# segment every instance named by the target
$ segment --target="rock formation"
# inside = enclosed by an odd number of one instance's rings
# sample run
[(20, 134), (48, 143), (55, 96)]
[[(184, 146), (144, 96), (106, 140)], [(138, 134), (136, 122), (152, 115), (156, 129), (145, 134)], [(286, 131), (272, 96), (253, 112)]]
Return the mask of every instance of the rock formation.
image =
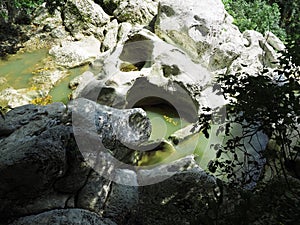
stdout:
[[(140, 107), (161, 102), (173, 105), (180, 116), (194, 125), (205, 107), (215, 108), (225, 105), (226, 101), (212, 90), (216, 74), (244, 71), (254, 75), (263, 66), (275, 67), (278, 51), (285, 47), (271, 32), (264, 36), (256, 31), (246, 31), (241, 34), (220, 0), (199, 1), (193, 0), (131, 0), (127, 1), (115, 0), (94, 1), (90, 0), (68, 0), (50, 13), (45, 4), (38, 8), (29, 33), (31, 39), (25, 43), (26, 49), (49, 46), (54, 64), (53, 69), (33, 79), (46, 94), (62, 78), (66, 76), (67, 69), (90, 63), (90, 69), (72, 81), (73, 99), (69, 104), (55, 103), (45, 106), (27, 105), (32, 99), (29, 94), (9, 87), (0, 89), (0, 98), (15, 108), (0, 119), (0, 223), (4, 225), (51, 224), (89, 224), (93, 225), (136, 224), (212, 224), (214, 215), (207, 207), (215, 204), (222, 193), (222, 182), (200, 168), (192, 155), (194, 148), (168, 163), (138, 168), (135, 161), (137, 150), (147, 149), (155, 144), (149, 141), (151, 125), (144, 111)], [(183, 128), (174, 134), (170, 140), (159, 140), (179, 148), (185, 148), (186, 140), (196, 133), (191, 129)], [(264, 150), (268, 138), (259, 133), (258, 138), (262, 139), (259, 150)], [(220, 216), (236, 210), (226, 206)], [(5, 85), (5, 79), (0, 79), (1, 84)], [(230, 198), (226, 204), (232, 205)], [(38, 96), (38, 90), (33, 95)]]
[[(3, 224), (19, 217), (25, 217), (15, 221), (11, 224), (34, 224), (44, 220), (46, 225), (52, 221), (57, 221), (61, 223), (65, 220), (72, 224), (77, 224), (78, 220), (87, 221), (91, 224), (102, 224), (97, 218), (99, 216), (109, 218), (119, 224), (126, 224), (133, 210), (148, 198), (146, 194), (141, 195), (141, 190), (147, 190), (151, 192), (152, 187), (140, 189), (136, 186), (146, 181), (156, 181), (174, 174), (178, 170), (182, 171), (174, 177), (174, 189), (180, 187), (181, 181), (188, 180), (191, 186), (185, 188), (201, 185), (203, 189), (208, 190), (214, 188), (215, 184), (214, 178), (209, 176), (197, 166), (192, 157), (188, 157), (167, 165), (163, 165), (158, 168), (135, 171), (121, 168), (122, 174), (119, 179), (114, 182), (98, 173), (93, 154), (101, 154), (101, 151), (87, 152), (86, 149), (93, 150), (96, 144), (105, 146), (116, 158), (124, 160), (124, 156), (133, 151), (126, 147), (126, 143), (135, 143), (143, 141), (150, 133), (145, 132), (149, 127), (149, 123), (142, 111), (138, 109), (131, 109), (123, 111), (99, 105), (88, 100), (81, 100), (96, 111), (98, 116), (91, 118), (96, 128), (95, 134), (87, 135), (83, 129), (80, 133), (85, 135), (87, 142), (77, 145), (73, 135), (85, 126), (75, 124), (82, 122), (86, 125), (92, 125), (81, 117), (88, 115), (80, 111), (76, 112), (75, 103), (71, 103), (67, 108), (62, 103), (56, 103), (46, 106), (25, 105), (8, 112), (0, 122), (0, 137), (1, 165), (0, 169), (1, 181), (0, 191), (1, 205), (1, 223)], [(80, 208), (95, 212), (98, 216), (89, 212), (71, 208)], [(128, 178), (132, 180), (131, 186), (127, 186), (121, 183), (128, 182)], [(79, 120), (73, 119), (73, 130), (71, 125), (72, 117), (77, 116)], [(160, 199), (168, 198), (168, 191)], [(101, 164), (102, 169), (111, 164)], [(101, 139), (91, 142), (96, 136)], [(107, 222), (103, 219), (103, 224), (114, 224)], [(162, 183), (168, 186), (169, 180)], [(72, 215), (76, 213), (76, 218)]]

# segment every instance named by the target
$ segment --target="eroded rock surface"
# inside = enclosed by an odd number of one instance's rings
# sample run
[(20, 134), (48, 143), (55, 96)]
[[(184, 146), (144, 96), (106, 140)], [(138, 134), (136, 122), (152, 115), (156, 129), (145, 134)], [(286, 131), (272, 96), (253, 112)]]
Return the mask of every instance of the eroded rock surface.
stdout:
[(98, 37), (102, 37), (101, 27), (109, 22), (110, 18), (98, 4), (94, 3), (94, 1), (90, 0), (77, 1), (75, 0), (67, 0), (64, 5), (62, 9), (62, 17), (64, 20), (64, 25), (66, 29), (74, 35), (77, 33), (82, 33), (86, 35), (90, 35), (92, 34)]
[(68, 68), (72, 68), (78, 66), (91, 62), (96, 59), (100, 52), (100, 42), (95, 37), (91, 36), (83, 39), (79, 41), (73, 42), (68, 41), (62, 42), (60, 46), (55, 46), (50, 49), (49, 54), (54, 56), (57, 64)]
[[(268, 43), (268, 37), (264, 38), (257, 38), (249, 40), (246, 33), (242, 35), (236, 26), (232, 24), (233, 20), (231, 16), (225, 11), (224, 6), (220, 0), (206, 1), (201, 1), (187, 0), (189, 1), (162, 0), (159, 5), (159, 9), (155, 26), (155, 33), (168, 42), (174, 44), (188, 53), (193, 58), (203, 63), (212, 71), (224, 72), (224, 69), (229, 69), (232, 71), (241, 70), (243, 69), (250, 74), (254, 74), (265, 65), (273, 67), (276, 62), (276, 53)], [(282, 50), (283, 43), (272, 45), (277, 50)], [(260, 40), (260, 47), (253, 52), (253, 45)], [(263, 57), (259, 57), (260, 52), (270, 51), (274, 51)], [(246, 64), (245, 68), (236, 67), (241, 64)], [(247, 58), (256, 57), (254, 62)], [(273, 38), (269, 34), (271, 43)]]
[[(65, 224), (115, 224), (104, 218), (108, 218), (118, 224), (125, 224), (129, 221), (140, 221), (140, 207), (156, 207), (157, 201), (162, 201), (175, 191), (180, 198), (185, 195), (187, 189), (200, 191), (200, 186), (208, 192), (215, 186), (215, 180), (197, 166), (192, 156), (181, 159), (166, 165), (138, 169), (130, 165), (113, 168), (110, 163), (104, 165), (102, 160), (107, 161), (111, 160), (96, 147), (103, 145), (109, 150), (110, 154), (122, 160), (131, 151), (130, 147), (143, 143), (149, 138), (150, 130), (148, 119), (146, 119), (145, 112), (140, 109), (132, 109), (120, 110), (101, 105), (86, 99), (77, 99), (77, 105), (82, 107), (76, 109), (76, 101), (66, 107), (61, 103), (56, 103), (46, 106), (27, 105), (13, 109), (0, 120), (0, 173), (1, 177), (0, 190), (1, 205), (0, 210), (0, 220), (3, 225), (10, 222), (14, 225), (37, 224)], [(159, 209), (166, 219), (161, 222), (168, 221), (167, 216), (170, 209), (164, 207)], [(150, 195), (154, 195), (152, 190), (157, 190), (155, 201), (151, 203)], [(98, 152), (90, 152), (88, 157), (85, 150), (99, 150)], [(102, 170), (108, 171), (109, 176), (102, 174)], [(138, 187), (153, 183), (155, 186)], [(81, 141), (79, 131), (86, 141)], [(187, 216), (179, 221), (188, 221)], [(181, 188), (183, 183), (186, 189)]]
[[(77, 125), (72, 123), (72, 115), (75, 109), (70, 104), (67, 108), (61, 103), (55, 103), (47, 106), (26, 105), (12, 110), (6, 114), (4, 118), (0, 117), (0, 176), (0, 197), (1, 201), (0, 212), (0, 220), (4, 222), (22, 216), (34, 214), (53, 209), (69, 207), (77, 207), (89, 209), (96, 212), (101, 216), (103, 208), (112, 206), (107, 206), (108, 198), (119, 199), (118, 195), (128, 194), (127, 187), (123, 187), (104, 178), (97, 171), (93, 173), (93, 166), (85, 155), (81, 145), (76, 144), (73, 131)], [(150, 135), (146, 131), (150, 129), (148, 120), (141, 109), (131, 109), (122, 111), (93, 103), (89, 103), (97, 109), (92, 116), (96, 130), (82, 131), (83, 135), (94, 135), (88, 138), (98, 137), (96, 144), (105, 146), (117, 157), (121, 158), (133, 151), (121, 143), (140, 143)], [(97, 195), (102, 189), (105, 193), (102, 197), (102, 204), (93, 204)], [(87, 103), (80, 106), (83, 112), (86, 108)], [(111, 195), (111, 188), (118, 190)], [(125, 201), (122, 205), (127, 205), (127, 212), (130, 207)], [(93, 143), (82, 143), (87, 147)], [(98, 183), (99, 179), (103, 179), (103, 183)], [(82, 126), (78, 128), (90, 129)], [(134, 188), (131, 195), (135, 195)], [(126, 201), (126, 197), (121, 197)]]
[[(214, 95), (212, 90), (213, 80), (217, 73), (242, 71), (254, 74), (265, 65), (273, 67), (277, 59), (277, 50), (282, 50), (285, 46), (271, 33), (264, 35), (254, 31), (246, 31), (241, 34), (226, 11), (220, 0), (202, 1), (191, 0), (181, 1), (170, 0), (150, 1), (131, 0), (127, 1), (113, 0), (94, 1), (90, 0), (79, 1), (68, 0), (50, 14), (44, 4), (38, 9), (29, 33), (33, 36), (26, 44), (28, 49), (51, 46), (50, 53), (55, 56), (56, 68), (49, 73), (41, 73), (41, 77), (32, 80), (37, 83), (48, 82), (51, 87), (65, 75), (65, 69), (91, 63), (90, 70), (72, 82), (72, 88), (78, 87), (73, 94), (74, 101), (67, 106), (57, 103), (43, 107), (28, 105), (13, 109), (0, 120), (0, 223), (16, 225), (37, 224), (146, 224), (196, 224), (213, 224), (217, 217), (225, 216), (227, 212), (234, 213), (234, 200), (229, 199), (218, 216), (208, 208), (219, 201), (218, 196), (222, 195), (217, 179), (205, 173), (196, 163), (193, 156), (184, 156), (178, 160), (154, 167), (137, 168), (132, 165), (138, 147), (149, 139), (150, 125), (143, 110), (139, 109), (125, 109), (163, 102), (167, 102), (179, 108), (179, 114), (190, 122), (194, 123), (204, 107), (216, 108), (225, 104), (224, 99)], [(6, 98), (10, 96), (13, 108), (33, 100), (27, 95), (23, 97), (24, 90), (15, 90), (5, 86), (5, 79), (1, 79), (1, 94)], [(189, 127), (178, 131), (174, 137), (184, 148), (184, 140), (194, 134), (190, 128), (193, 124)], [(48, 93), (49, 87), (41, 86)], [(36, 96), (37, 91), (28, 94)], [(117, 159), (120, 163), (115, 163), (112, 158)], [(260, 145), (261, 151), (266, 145)]]
[[(204, 105), (202, 92), (204, 92), (212, 83), (213, 74), (203, 67), (201, 64), (193, 62), (185, 52), (174, 46), (164, 42), (155, 35), (149, 31), (144, 29), (138, 29), (132, 31), (123, 42), (122, 45), (118, 45), (116, 49), (110, 53), (98, 59), (102, 66), (98, 74), (95, 72), (96, 77), (92, 77), (89, 72), (82, 75), (82, 80), (78, 87), (73, 93), (73, 98), (82, 97), (92, 99), (102, 104), (112, 106), (118, 108), (131, 108), (140, 101), (149, 97), (166, 100), (176, 107), (180, 114), (192, 121), (197, 117), (200, 104)], [(149, 104), (151, 104), (151, 99), (148, 98)]]

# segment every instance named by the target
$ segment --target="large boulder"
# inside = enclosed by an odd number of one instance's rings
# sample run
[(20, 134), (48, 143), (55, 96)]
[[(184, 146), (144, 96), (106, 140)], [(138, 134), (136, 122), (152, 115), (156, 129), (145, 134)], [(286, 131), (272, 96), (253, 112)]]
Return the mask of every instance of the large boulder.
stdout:
[[(237, 70), (236, 67), (231, 68), (231, 64), (237, 60), (239, 64), (247, 64), (246, 72), (252, 73), (256, 73), (263, 65), (272, 66), (276, 57), (275, 51), (268, 43), (266, 39), (262, 37), (260, 44), (260, 48), (253, 52), (248, 49), (253, 49), (252, 44), (246, 36), (241, 34), (237, 27), (232, 24), (233, 19), (225, 10), (221, 0), (201, 1), (187, 0), (189, 1), (162, 0), (159, 5), (159, 9), (155, 26), (155, 33), (161, 38), (176, 45), (180, 48), (189, 53), (192, 58), (203, 63), (212, 71), (224, 72), (228, 69)], [(248, 59), (260, 55), (260, 52), (271, 52), (264, 57), (259, 57), (255, 58), (255, 63)], [(282, 43), (273, 46), (282, 48)]]
[[(155, 26), (155, 33), (160, 37), (179, 46), (189, 53), (195, 59), (202, 57), (204, 62), (207, 63), (211, 54), (209, 51), (213, 50), (218, 45), (228, 43), (232, 43), (236, 47), (235, 51), (240, 52), (243, 44), (239, 31), (234, 26), (228, 26), (228, 16), (225, 11), (224, 6), (220, 0), (206, 1), (197, 2), (193, 0), (183, 1), (180, 2), (176, 1), (166, 1), (160, 1), (159, 10)], [(232, 37), (237, 36), (237, 40), (234, 40), (224, 37), (224, 31), (223, 30), (230, 28), (226, 32), (231, 33)], [(186, 7), (182, 7), (183, 4)]]
[(78, 194), (76, 205), (77, 207), (89, 210), (112, 220), (118, 223), (122, 224), (122, 221), (126, 220), (130, 214), (130, 211), (139, 203), (139, 199), (138, 190), (135, 171), (131, 170), (123, 170), (122, 173), (121, 179), (131, 179), (130, 183), (136, 186), (130, 186), (122, 184), (121, 183), (129, 183), (128, 180), (116, 180), (118, 183), (112, 181), (100, 176), (97, 172), (93, 171), (90, 174), (85, 185)]
[(127, 1), (117, 0), (103, 0), (105, 1), (101, 1), (102, 5), (106, 12), (115, 17), (121, 22), (128, 22), (132, 24), (135, 24), (148, 25), (157, 13), (157, 5), (158, 5), (157, 1), (145, 0), (131, 0)]
[[(101, 62), (101, 68), (98, 73), (94, 72), (97, 77), (93, 77), (90, 72), (83, 74), (82, 82), (73, 93), (73, 98), (83, 97), (91, 99), (101, 104), (112, 106), (118, 108), (131, 108), (137, 104), (140, 106), (144, 105), (140, 101), (150, 96), (154, 99), (148, 99), (147, 104), (155, 103), (156, 99), (162, 99), (172, 104), (178, 110), (192, 121), (193, 121), (198, 114), (199, 106), (204, 106), (205, 102), (200, 92), (206, 90), (212, 83), (213, 74), (212, 74), (200, 64), (192, 61), (186, 53), (173, 45), (168, 44), (164, 42), (155, 35), (149, 31), (144, 29), (133, 29), (128, 35), (126, 39), (122, 42), (112, 51), (97, 60)], [(214, 96), (213, 93), (210, 97)]]
[[(36, 27), (37, 31), (39, 31), (40, 35), (45, 35), (45, 33), (49, 33), (49, 38), (56, 39), (54, 38), (62, 39), (68, 36), (68, 33), (65, 28), (63, 24), (63, 20), (61, 14), (61, 12), (57, 9), (50, 13), (45, 3), (44, 3), (36, 9), (34, 18), (32, 22)], [(43, 36), (39, 36), (39, 34), (36, 34), (40, 37), (39, 38), (43, 39)]]
[[(122, 110), (116, 109), (98, 104), (96, 102), (81, 98), (75, 100), (69, 104), (69, 108), (72, 112), (72, 118), (73, 130), (75, 134), (78, 146), (84, 156), (92, 154), (94, 157), (87, 157), (92, 163), (95, 156), (97, 160), (94, 162), (97, 164), (99, 163), (103, 166), (111, 166), (108, 157), (105, 162), (105, 156), (107, 153), (107, 149), (115, 157), (119, 160), (129, 160), (127, 163), (130, 163), (130, 155), (132, 151), (131, 147), (135, 147), (148, 140), (151, 132), (151, 126), (146, 114), (143, 110), (138, 108)], [(101, 160), (97, 159), (99, 156), (103, 157), (103, 164), (101, 164)]]
[(196, 133), (198, 129), (193, 129), (196, 125), (198, 118), (203, 112), (203, 108), (207, 107), (216, 108), (225, 104), (223, 97), (216, 95), (212, 89), (213, 81), (213, 74), (206, 69), (200, 64), (195, 62), (184, 52), (176, 46), (164, 42), (148, 30), (142, 29), (132, 29), (125, 40), (118, 45), (115, 49), (94, 62), (94, 69), (98, 66), (99, 70), (94, 70), (94, 77), (92, 72), (86, 72), (76, 81), (80, 84), (73, 93), (73, 99), (82, 97), (92, 100), (101, 104), (117, 108), (147, 107), (160, 104), (174, 107), (180, 118), (192, 123), (179, 138), (177, 134), (167, 145), (180, 151), (181, 156), (194, 153), (198, 140), (194, 138), (187, 144), (185, 140)]
[[(217, 193), (217, 186), (215, 178), (207, 174), (199, 167), (197, 165), (192, 156), (188, 156), (169, 164), (158, 166), (159, 167), (139, 170), (138, 175), (151, 182), (153, 185), (141, 186), (139, 188), (139, 204), (132, 210), (132, 214), (128, 221), (125, 221), (121, 224), (154, 224), (158, 222), (160, 225), (175, 224), (205, 224), (202, 222), (207, 221), (208, 205), (214, 196), (214, 189)], [(154, 182), (162, 179), (165, 178), (165, 180), (161, 182)]]
[[(57, 197), (61, 200), (59, 200), (51, 194), (51, 190), (56, 180), (63, 176), (67, 169), (66, 160), (66, 145), (69, 138), (70, 131), (68, 127), (62, 124), (64, 112), (66, 111), (64, 104), (57, 103), (46, 107), (41, 107), (29, 105), (14, 109), (5, 115), (5, 120), (0, 120), (0, 173), (1, 177), (0, 192), (1, 205), (0, 207), (1, 215), (0, 219), (4, 219), (8, 217), (18, 216), (27, 213), (35, 213), (37, 209), (40, 211), (44, 209), (63, 207), (64, 202), (67, 198), (63, 196)], [(34, 201), (39, 198), (45, 200), (40, 202)], [(51, 196), (52, 200), (48, 199), (44, 195)]]
[(90, 35), (92, 34), (99, 38), (103, 38), (103, 35), (101, 27), (109, 22), (110, 18), (98, 4), (94, 3), (94, 1), (90, 0), (76, 1), (78, 0), (67, 0), (62, 8), (62, 16), (65, 28), (74, 36), (79, 33), (86, 35)]
[[(129, 148), (145, 141), (150, 136), (150, 126), (143, 110), (137, 109), (119, 110), (99, 105), (87, 100), (81, 100), (76, 107), (74, 102), (66, 107), (61, 103), (56, 103), (46, 106), (25, 105), (9, 111), (4, 117), (0, 116), (0, 181), (0, 197), (1, 201), (0, 212), (0, 223), (26, 215), (30, 215), (53, 209), (69, 207), (78, 207), (92, 210), (100, 215), (105, 207), (112, 209), (119, 208), (120, 213), (126, 214), (132, 206), (137, 201), (136, 188), (132, 188), (122, 185), (132, 179), (130, 183), (137, 184), (135, 172), (124, 168), (115, 168), (111, 167), (113, 161), (108, 155), (114, 156), (121, 161), (128, 159), (127, 162), (131, 162), (131, 156), (134, 151)], [(94, 152), (90, 151), (99, 150), (96, 146), (103, 146), (106, 154), (100, 151)], [(94, 161), (93, 155), (98, 155), (98, 160)], [(135, 197), (128, 199), (123, 196), (130, 196)], [(103, 174), (102, 169), (109, 173)], [(110, 181), (115, 180), (115, 185)], [(124, 179), (124, 175), (129, 179)]]
[(94, 60), (99, 55), (100, 51), (100, 42), (95, 37), (91, 36), (88, 37), (84, 37), (82, 40), (73, 42), (71, 41), (64, 41), (60, 44), (62, 45), (57, 45), (51, 48), (49, 52), (49, 54), (54, 56), (57, 64), (68, 68), (72, 68), (78, 66), (88, 63)]

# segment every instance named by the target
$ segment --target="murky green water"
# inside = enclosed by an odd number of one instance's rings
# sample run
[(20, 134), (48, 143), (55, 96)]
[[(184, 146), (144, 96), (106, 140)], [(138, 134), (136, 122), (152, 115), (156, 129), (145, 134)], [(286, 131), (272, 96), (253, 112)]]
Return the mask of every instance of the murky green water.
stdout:
[(150, 138), (150, 140), (162, 139), (163, 138), (168, 139), (168, 137), (176, 131), (190, 124), (183, 119), (180, 119), (176, 113), (171, 110), (168, 106), (161, 104), (159, 105), (151, 106), (147, 106), (143, 107), (147, 114), (151, 122), (152, 126), (152, 132)]
[(34, 76), (33, 72), (39, 68), (39, 66), (42, 66), (42, 60), (46, 58), (48, 53), (48, 49), (41, 49), (33, 52), (19, 53), (15, 55), (8, 56), (7, 60), (0, 60), (0, 77), (5, 77), (9, 85), (16, 89), (18, 89), (30, 87), (29, 80)]
[[(27, 88), (31, 88), (30, 80), (35, 74), (39, 69), (43, 69), (45, 65), (43, 60), (50, 57), (48, 54), (48, 49), (41, 49), (31, 52), (19, 53), (15, 55), (11, 55), (5, 60), (0, 60), (0, 77), (4, 77), (7, 81), (7, 84), (15, 89)], [(80, 75), (88, 69), (88, 65), (71, 69), (68, 71), (69, 75), (57, 83), (56, 85), (49, 93), (52, 97), (52, 102), (61, 102), (68, 103), (68, 97), (72, 91), (69, 87), (69, 82), (74, 78)]]
[(55, 102), (62, 102), (66, 104), (69, 100), (69, 97), (67, 97), (71, 94), (72, 90), (69, 87), (69, 82), (76, 77), (80, 75), (84, 72), (88, 70), (88, 65), (85, 66), (77, 67), (69, 70), (69, 75), (60, 81), (49, 93), (52, 97), (52, 101)]
[[(164, 162), (168, 162), (193, 154), (196, 156), (196, 160), (202, 168), (206, 168), (210, 160), (215, 158), (215, 152), (211, 148), (211, 144), (222, 144), (224, 136), (218, 136), (216, 135), (218, 127), (214, 124), (209, 132), (209, 138), (206, 138), (202, 132), (197, 133), (176, 144), (178, 145), (172, 144), (176, 151), (168, 154), (166, 153), (152, 155), (151, 157), (146, 157), (142, 163), (144, 165), (150, 165), (154, 162), (156, 163), (164, 160), (158, 160), (154, 157), (160, 157), (165, 154), (166, 158)], [(153, 106), (143, 107), (147, 114), (151, 122), (152, 126), (152, 132), (149, 140), (155, 140), (164, 138), (167, 140), (171, 134), (183, 128), (184, 128), (191, 124), (183, 119), (180, 119), (172, 110), (170, 111), (169, 107), (164, 105), (159, 105), (157, 106)]]
[[(176, 151), (167, 153), (162, 151), (161, 154), (152, 154), (151, 157), (147, 157), (143, 158), (141, 164), (144, 165), (150, 165), (154, 164), (158, 162), (168, 162), (193, 154), (196, 156), (198, 162), (202, 168), (206, 168), (209, 161), (215, 157), (215, 152), (211, 150), (210, 146), (214, 143), (218, 143), (222, 142), (222, 138), (215, 136), (216, 132), (217, 126), (212, 126), (209, 139), (205, 138), (204, 134), (200, 132), (193, 135), (180, 142), (176, 145), (171, 143)], [(157, 105), (151, 106), (143, 107), (147, 114), (151, 122), (152, 128), (152, 132), (149, 140), (160, 140), (163, 138), (167, 140), (173, 133), (191, 124), (186, 121), (178, 117), (168, 106), (164, 105)], [(161, 155), (165, 156), (165, 160)]]

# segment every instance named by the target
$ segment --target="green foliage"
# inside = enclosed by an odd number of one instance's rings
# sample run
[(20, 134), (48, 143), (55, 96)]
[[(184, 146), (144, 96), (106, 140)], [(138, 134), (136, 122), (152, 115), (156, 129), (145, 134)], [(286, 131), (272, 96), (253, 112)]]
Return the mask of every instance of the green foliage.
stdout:
[(0, 18), (4, 19), (4, 21), (12, 22), (16, 22), (13, 20), (17, 19), (15, 17), (20, 15), (21, 13), (26, 14), (27, 14), (28, 17), (36, 8), (38, 6), (44, 2), (46, 2), (43, 0), (2, 0), (0, 3)]
[[(231, 184), (245, 186), (258, 179), (260, 175), (259, 172), (252, 172), (261, 170), (261, 160), (272, 163), (273, 166), (279, 166), (273, 169), (280, 174), (286, 174), (286, 164), (293, 165), (300, 153), (299, 148), (300, 132), (298, 125), (300, 122), (300, 68), (290, 62), (290, 57), (284, 54), (281, 59), (280, 67), (272, 71), (265, 69), (254, 76), (245, 73), (227, 74), (218, 76), (218, 84), (214, 86), (214, 90), (223, 95), (228, 100), (226, 120), (217, 132), (221, 132), (225, 131), (227, 142), (223, 145), (214, 145), (210, 146), (216, 151), (216, 159), (209, 162), (208, 169), (213, 173), (224, 176)], [(261, 132), (267, 135), (273, 145), (268, 147), (264, 152), (257, 149), (253, 146), (251, 146), (257, 153), (260, 157), (250, 154), (246, 142), (257, 137), (256, 135)], [(209, 130), (209, 125), (212, 121), (211, 116), (215, 114), (207, 109), (207, 114), (199, 118), (198, 130)], [(238, 124), (242, 129), (241, 135), (232, 133), (233, 129)], [(251, 169), (250, 171), (244, 170), (246, 167)]]
[(234, 17), (235, 23), (241, 31), (248, 29), (253, 29), (263, 33), (267, 30), (271, 31), (281, 39), (281, 40), (286, 41), (286, 46), (289, 52), (292, 57), (292, 61), (298, 65), (299, 65), (300, 61), (300, 24), (299, 20), (300, 16), (300, 1), (290, 0), (222, 0), (224, 4), (227, 11)]
[(8, 15), (7, 12), (3, 11), (0, 11), (0, 18), (4, 18), (2, 19), (7, 20), (8, 19)]
[(27, 11), (31, 11), (35, 9), (36, 7), (44, 2), (44, 0), (15, 0), (13, 1), (16, 7), (16, 8), (21, 9), (25, 9)]
[(232, 15), (235, 20), (234, 22), (239, 28), (242, 32), (246, 30), (255, 30), (259, 32), (264, 33), (267, 31), (271, 31), (282, 40), (284, 40), (286, 36), (285, 30), (280, 27), (280, 11), (278, 6), (276, 3), (269, 5), (266, 1), (262, 0), (252, 0), (254, 1), (246, 0), (222, 0), (228, 13)]
[(300, 1), (290, 0), (269, 0), (269, 4), (276, 3), (279, 5), (281, 14), (281, 27), (283, 27), (286, 31), (288, 38), (288, 44), (286, 45), (288, 49), (290, 55), (293, 56), (293, 62), (299, 65), (300, 63), (300, 20), (299, 22), (300, 14)]
[[(279, 5), (281, 14), (281, 26), (285, 28), (288, 34), (293, 34), (299, 37), (300, 35), (299, 30), (300, 32), (300, 26), (299, 22), (300, 14), (300, 3), (299, 1), (291, 0), (268, 0), (269, 4), (273, 4), (275, 3)], [(294, 31), (299, 31), (297, 32)]]
[[(299, 153), (299, 149), (291, 140), (299, 140), (300, 136), (299, 131), (297, 126), (300, 122), (300, 68), (292, 64), (287, 56), (281, 57), (281, 67), (274, 71), (269, 71), (265, 69), (255, 76), (251, 76), (244, 73), (239, 73), (231, 75), (224, 75), (220, 76), (218, 81), (221, 83), (221, 87), (225, 97), (231, 101), (228, 106), (227, 115), (226, 134), (231, 137), (224, 146), (219, 146), (219, 151), (223, 154), (231, 153), (233, 158), (229, 160), (225, 156), (224, 160), (217, 156), (217, 160), (211, 164), (211, 168), (219, 168), (222, 172), (227, 174), (227, 178), (232, 181), (236, 181), (235, 172), (246, 163), (258, 168), (259, 166), (258, 159), (249, 154), (244, 144), (247, 137), (254, 138), (257, 133), (261, 131), (267, 135), (275, 143), (275, 147), (267, 149), (268, 156), (261, 154), (261, 157), (267, 157), (267, 160), (277, 160), (281, 167), (280, 171), (285, 172), (284, 163), (295, 161)], [(233, 124), (240, 124), (243, 129), (243, 136), (235, 136), (230, 133)], [(238, 183), (248, 184), (253, 177), (245, 174)], [(236, 149), (242, 150), (246, 155), (241, 163), (236, 154)]]

